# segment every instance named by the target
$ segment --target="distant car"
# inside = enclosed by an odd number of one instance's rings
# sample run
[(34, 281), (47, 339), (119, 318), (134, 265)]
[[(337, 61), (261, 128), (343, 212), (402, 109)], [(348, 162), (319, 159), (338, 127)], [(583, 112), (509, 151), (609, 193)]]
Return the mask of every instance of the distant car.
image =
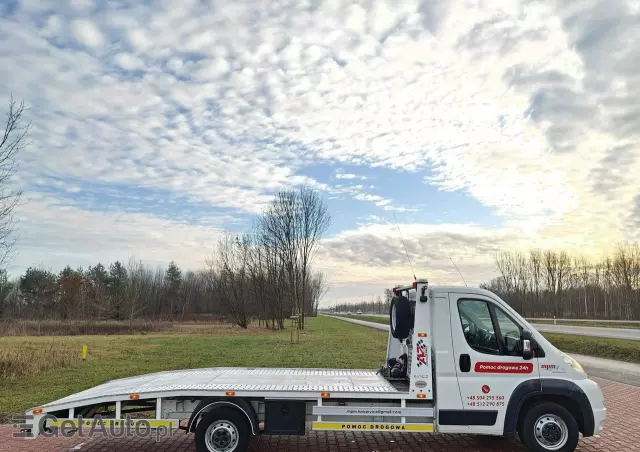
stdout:
[(357, 315), (361, 315), (364, 313), (360, 310), (358, 310), (357, 313)]
[(346, 313), (348, 314), (346, 315), (352, 315), (352, 312), (350, 311)]

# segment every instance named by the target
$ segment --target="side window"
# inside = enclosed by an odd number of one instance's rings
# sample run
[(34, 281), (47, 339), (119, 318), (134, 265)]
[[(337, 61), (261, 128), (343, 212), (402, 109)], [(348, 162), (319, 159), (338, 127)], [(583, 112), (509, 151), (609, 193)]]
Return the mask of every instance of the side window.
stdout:
[(493, 354), (500, 354), (500, 350), (491, 318), (489, 307), (487, 302), (481, 300), (463, 299), (458, 302), (458, 308), (463, 332), (468, 344), (475, 350), (482, 353)]
[(522, 350), (520, 350), (520, 343), (522, 332), (522, 328), (509, 317), (499, 307), (494, 307), (496, 317), (500, 331), (500, 338), (502, 342), (505, 355), (516, 356), (522, 356)]

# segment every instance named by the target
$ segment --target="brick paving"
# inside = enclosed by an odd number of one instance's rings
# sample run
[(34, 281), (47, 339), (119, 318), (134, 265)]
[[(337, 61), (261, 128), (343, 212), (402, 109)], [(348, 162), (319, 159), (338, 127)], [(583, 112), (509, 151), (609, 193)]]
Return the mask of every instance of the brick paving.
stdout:
[[(361, 451), (380, 452), (420, 451), (429, 452), (515, 452), (526, 450), (515, 438), (497, 438), (468, 435), (447, 435), (347, 432), (310, 432), (305, 436), (260, 436), (252, 439), (250, 450), (254, 452), (295, 452), (299, 451), (322, 452), (357, 452)], [(103, 452), (194, 452), (193, 436), (180, 431), (169, 437), (161, 438), (156, 443), (155, 438), (41, 438), (31, 441), (12, 439), (12, 426), (0, 426), (0, 452), (66, 452), (70, 451)], [(605, 380), (595, 379), (602, 387), (608, 412), (608, 418), (603, 432), (600, 436), (581, 439), (577, 450), (584, 452), (624, 452), (640, 451), (640, 415), (636, 407), (640, 401), (640, 388)]]

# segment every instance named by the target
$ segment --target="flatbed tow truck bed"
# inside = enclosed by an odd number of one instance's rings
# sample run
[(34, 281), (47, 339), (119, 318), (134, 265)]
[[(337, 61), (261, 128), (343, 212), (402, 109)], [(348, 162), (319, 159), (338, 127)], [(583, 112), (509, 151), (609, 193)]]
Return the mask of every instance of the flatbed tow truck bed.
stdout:
[(41, 406), (48, 411), (66, 409), (76, 406), (121, 400), (129, 400), (131, 394), (135, 394), (141, 399), (164, 397), (223, 397), (230, 391), (235, 392), (235, 396), (243, 396), (250, 397), (258, 392), (262, 397), (266, 391), (272, 397), (284, 396), (288, 398), (314, 400), (323, 392), (329, 392), (334, 397), (369, 398), (373, 395), (377, 398), (398, 398), (401, 392), (391, 383), (374, 371), (368, 370), (296, 369), (267, 368), (205, 368), (177, 371), (167, 371), (114, 380)]

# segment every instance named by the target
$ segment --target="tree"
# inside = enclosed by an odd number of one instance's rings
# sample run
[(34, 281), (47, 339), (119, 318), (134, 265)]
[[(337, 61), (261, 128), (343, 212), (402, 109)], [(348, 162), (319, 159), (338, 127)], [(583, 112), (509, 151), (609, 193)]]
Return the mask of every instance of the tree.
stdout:
[(10, 180), (17, 170), (16, 156), (28, 143), (26, 139), (31, 129), (31, 123), (25, 124), (23, 117), (26, 107), (24, 102), (17, 103), (11, 96), (7, 113), (7, 119), (5, 124), (4, 133), (0, 132), (0, 268), (5, 264), (15, 244), (14, 232), (15, 228), (13, 213), (22, 196), (22, 189), (10, 188)]
[(131, 257), (129, 260), (127, 268), (127, 277), (125, 295), (121, 308), (122, 316), (128, 318), (131, 322), (148, 308), (152, 289), (152, 275), (150, 270), (144, 265), (142, 261)]
[(127, 270), (118, 260), (109, 266), (109, 274), (107, 280), (107, 291), (109, 299), (109, 303), (105, 306), (107, 315), (118, 320), (124, 319), (124, 301), (127, 284)]
[(394, 294), (392, 290), (387, 288), (387, 289), (384, 290), (385, 301), (384, 299), (384, 304), (390, 308), (391, 302), (394, 296)]
[(15, 282), (9, 280), (8, 275), (6, 270), (0, 270), (0, 319), (8, 317), (13, 314), (14, 314), (13, 310), (14, 308), (13, 304), (15, 303), (16, 286)]
[(180, 311), (180, 304), (178, 299), (179, 291), (182, 281), (182, 273), (181, 271), (174, 261), (171, 261), (165, 273), (165, 277), (166, 295), (168, 298), (170, 309), (170, 315), (177, 315)]
[(304, 329), (304, 313), (312, 312), (313, 308), (306, 294), (311, 272), (310, 268), (322, 235), (330, 225), (331, 219), (326, 206), (318, 194), (310, 188), (304, 187), (297, 191), (293, 190), (284, 190), (278, 193), (258, 222), (258, 226), (262, 235), (268, 237), (271, 243), (275, 248), (280, 260), (286, 271), (288, 282), (287, 296), (292, 300), (292, 314), (300, 316), (299, 328)]
[(310, 281), (310, 290), (309, 297), (311, 301), (313, 308), (313, 315), (317, 317), (318, 307), (320, 302), (329, 289), (328, 280), (322, 272), (318, 272), (313, 275)]
[(85, 306), (85, 300), (86, 290), (88, 285), (82, 271), (74, 271), (70, 266), (66, 266), (60, 273), (58, 277), (58, 311), (64, 319), (75, 317), (84, 318), (86, 309)]
[[(304, 289), (309, 282), (310, 266), (314, 258), (320, 239), (329, 227), (331, 222), (331, 218), (326, 205), (316, 191), (304, 186), (298, 193), (298, 214), (300, 218), (297, 222), (299, 229), (300, 244), (299, 245), (302, 292), (301, 328), (304, 329), (304, 320), (305, 310), (308, 304), (313, 308), (313, 304), (307, 302)], [(321, 298), (328, 289), (321, 275), (320, 277), (318, 297)]]
[(50, 271), (39, 268), (29, 267), (20, 278), (19, 287), (29, 311), (36, 313), (40, 318), (44, 318), (46, 313), (48, 317), (53, 317), (57, 311), (56, 307), (57, 279), (55, 275)]
[(249, 273), (248, 271), (249, 255), (251, 251), (250, 239), (248, 235), (241, 237), (234, 237), (227, 232), (219, 241), (217, 258), (206, 260), (208, 280), (220, 298), (226, 310), (236, 324), (243, 328), (248, 328), (250, 315), (249, 308), (250, 301), (247, 296), (248, 292)]

